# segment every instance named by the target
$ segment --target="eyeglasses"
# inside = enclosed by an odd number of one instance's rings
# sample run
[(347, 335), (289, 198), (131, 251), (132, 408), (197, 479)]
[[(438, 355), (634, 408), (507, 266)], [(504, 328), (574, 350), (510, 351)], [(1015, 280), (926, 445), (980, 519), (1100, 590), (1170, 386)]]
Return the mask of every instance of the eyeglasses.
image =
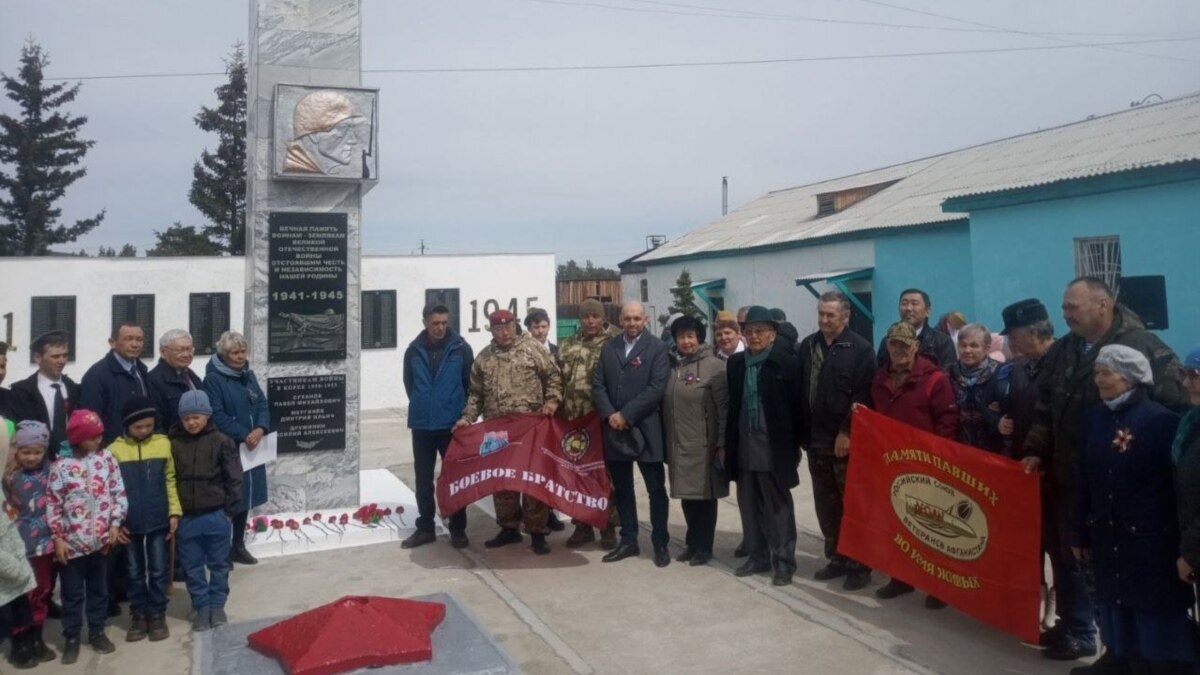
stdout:
[(745, 328), (743, 331), (744, 334), (749, 335), (765, 335), (773, 331), (769, 328), (763, 328), (753, 327), (751, 328)]
[(184, 347), (178, 347), (170, 346), (165, 348), (171, 351), (171, 352), (184, 354), (189, 353), (194, 354), (195, 350), (194, 346)]

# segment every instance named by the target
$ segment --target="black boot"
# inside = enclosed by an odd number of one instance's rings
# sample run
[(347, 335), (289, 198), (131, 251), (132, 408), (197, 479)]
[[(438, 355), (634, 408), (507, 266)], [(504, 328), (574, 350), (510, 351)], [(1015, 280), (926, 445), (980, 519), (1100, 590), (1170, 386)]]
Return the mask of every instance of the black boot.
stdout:
[(258, 562), (256, 558), (250, 554), (243, 544), (240, 544), (231, 549), (230, 562), (243, 565), (254, 565)]
[(55, 660), (59, 655), (45, 643), (43, 635), (44, 625), (38, 625), (32, 629), (34, 633), (33, 643), (34, 651), (40, 662), (49, 662)]
[(23, 632), (12, 636), (10, 641), (11, 645), (10, 661), (13, 666), (18, 669), (28, 669), (36, 667), (39, 663), (33, 647), (33, 641), (34, 635), (33, 631), (28, 629)]

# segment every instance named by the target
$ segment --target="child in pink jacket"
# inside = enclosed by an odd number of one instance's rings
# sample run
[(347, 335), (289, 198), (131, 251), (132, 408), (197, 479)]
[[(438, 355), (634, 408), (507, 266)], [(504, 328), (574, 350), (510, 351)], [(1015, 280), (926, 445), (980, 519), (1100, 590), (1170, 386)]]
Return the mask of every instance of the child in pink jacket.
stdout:
[(55, 557), (63, 567), (61, 572), (62, 622), (65, 647), (62, 658), (64, 664), (74, 663), (79, 657), (83, 610), (85, 603), (90, 645), (98, 652), (105, 654), (115, 651), (115, 645), (103, 634), (108, 607), (107, 566), (106, 556), (111, 545), (128, 542), (120, 530), (129, 508), (120, 470), (113, 456), (102, 448), (103, 423), (96, 412), (78, 408), (72, 413), (67, 425), (67, 439), (71, 447), (70, 453), (61, 451), (50, 472), (47, 518), (53, 536)]

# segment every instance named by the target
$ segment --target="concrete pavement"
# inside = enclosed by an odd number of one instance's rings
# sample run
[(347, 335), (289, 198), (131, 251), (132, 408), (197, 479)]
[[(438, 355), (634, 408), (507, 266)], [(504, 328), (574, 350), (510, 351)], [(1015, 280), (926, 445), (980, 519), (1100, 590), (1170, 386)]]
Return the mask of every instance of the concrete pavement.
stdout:
[[(562, 546), (568, 532), (551, 536), (552, 555), (534, 556), (525, 545), (485, 551), (481, 543), (495, 533), (495, 524), (484, 510), (475, 506), (469, 513), (470, 549), (453, 550), (444, 539), (411, 552), (389, 544), (271, 559), (256, 566), (235, 568), (228, 611), (231, 622), (292, 614), (349, 594), (412, 596), (442, 591), (454, 593), (526, 673), (723, 673), (735, 669), (746, 672), (836, 673), (1064, 673), (1072, 665), (1047, 661), (1037, 652), (955, 610), (926, 611), (920, 592), (886, 602), (876, 601), (872, 591), (887, 580), (877, 574), (869, 588), (852, 594), (841, 591), (840, 580), (829, 584), (812, 581), (811, 574), (824, 563), (805, 470), (795, 493), (799, 526), (799, 569), (792, 587), (773, 588), (766, 576), (738, 579), (731, 572), (740, 562), (731, 555), (741, 536), (735, 500), (720, 503), (715, 561), (704, 568), (675, 563), (658, 570), (649, 558), (648, 532), (642, 534), (643, 557), (601, 565), (602, 552), (593, 544), (574, 552)], [(98, 656), (85, 646), (79, 663), (67, 668), (56, 663), (40, 666), (34, 673), (167, 674), (192, 672), (192, 641), (185, 620), (189, 607), (185, 590), (178, 584), (168, 615), (172, 638), (159, 643), (122, 643), (126, 616), (111, 621), (110, 634), (119, 649), (114, 655)], [(411, 486), (412, 460), (410, 439), (400, 410), (364, 413), (362, 469), (386, 467)], [(682, 547), (683, 517), (675, 501), (670, 515), (673, 554)], [(60, 650), (57, 621), (46, 627)]]

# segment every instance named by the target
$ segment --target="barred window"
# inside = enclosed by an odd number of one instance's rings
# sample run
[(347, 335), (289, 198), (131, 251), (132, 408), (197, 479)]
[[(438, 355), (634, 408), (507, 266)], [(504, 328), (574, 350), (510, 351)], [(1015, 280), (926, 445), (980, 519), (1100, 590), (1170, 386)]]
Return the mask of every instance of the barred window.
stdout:
[[(65, 331), (68, 337), (68, 361), (75, 361), (76, 309), (76, 296), (45, 296), (31, 298), (31, 330), (30, 343), (43, 334), (58, 330)], [(32, 350), (30, 350), (30, 363), (34, 363)]]
[(1107, 236), (1105, 237), (1075, 238), (1075, 268), (1077, 277), (1088, 276), (1098, 278), (1106, 282), (1116, 295), (1121, 273), (1121, 252), (1119, 236)]
[(118, 326), (126, 323), (135, 324), (142, 328), (145, 340), (140, 358), (145, 359), (154, 357), (155, 341), (155, 296), (151, 294), (138, 294), (134, 295), (112, 295), (112, 327), (114, 332)]
[(222, 334), (230, 329), (230, 293), (190, 293), (189, 298), (189, 331), (192, 335), (196, 355), (212, 355), (216, 353), (216, 344)]

